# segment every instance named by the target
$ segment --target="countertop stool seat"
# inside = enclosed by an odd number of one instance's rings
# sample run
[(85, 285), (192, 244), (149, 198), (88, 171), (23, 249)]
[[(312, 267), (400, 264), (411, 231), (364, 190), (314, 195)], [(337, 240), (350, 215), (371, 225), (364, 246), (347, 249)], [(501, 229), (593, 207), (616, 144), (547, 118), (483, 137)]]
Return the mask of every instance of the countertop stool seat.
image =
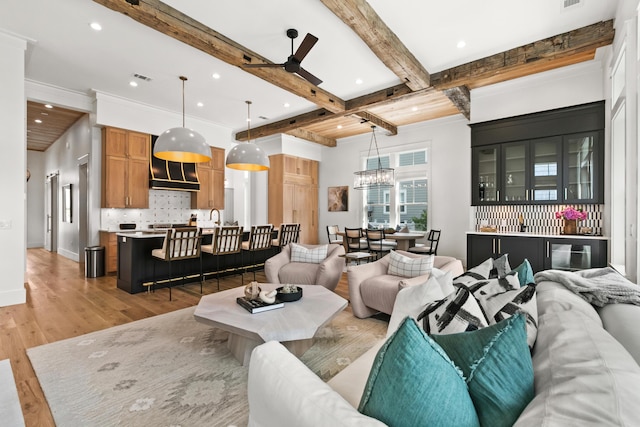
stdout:
[(254, 282), (255, 280), (255, 270), (259, 267), (263, 267), (265, 263), (256, 263), (256, 253), (260, 251), (268, 250), (272, 248), (272, 239), (273, 225), (269, 224), (267, 225), (252, 226), (251, 229), (249, 240), (241, 243), (242, 253), (244, 258), (245, 253), (249, 259), (248, 263), (243, 263), (245, 266), (242, 275), (242, 285), (244, 285), (244, 274), (247, 270), (247, 268), (251, 268), (253, 270)]
[(243, 226), (223, 226), (225, 227), (216, 228), (211, 245), (202, 245), (202, 252), (215, 256), (216, 266), (216, 272), (215, 270), (218, 292), (220, 289), (220, 284), (219, 279), (220, 273), (233, 270), (237, 270), (237, 268), (220, 268), (220, 259), (227, 255), (235, 254), (241, 252), (241, 248), (243, 233)]
[[(200, 291), (202, 294), (202, 285), (203, 281), (201, 251), (202, 229), (189, 227), (190, 228), (175, 228), (167, 230), (162, 249), (152, 249), (152, 257), (154, 258), (153, 269), (154, 280), (152, 285), (154, 292), (157, 282), (156, 271), (156, 259), (164, 262), (168, 262), (169, 268), (168, 286), (169, 288), (169, 299), (172, 300), (172, 295), (171, 291), (173, 283), (172, 266), (175, 261), (198, 258), (200, 261), (200, 269), (199, 273), (200, 283)], [(183, 275), (182, 280), (186, 279)]]

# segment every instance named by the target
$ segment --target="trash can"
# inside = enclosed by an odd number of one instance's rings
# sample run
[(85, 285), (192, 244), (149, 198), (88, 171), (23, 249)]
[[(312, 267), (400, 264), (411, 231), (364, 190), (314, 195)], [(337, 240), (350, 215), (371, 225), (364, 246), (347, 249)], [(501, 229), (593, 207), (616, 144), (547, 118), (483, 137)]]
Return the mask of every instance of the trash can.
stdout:
[(105, 263), (104, 265), (105, 247), (103, 246), (94, 246), (90, 247), (85, 247), (85, 277), (90, 278), (100, 277), (105, 275)]

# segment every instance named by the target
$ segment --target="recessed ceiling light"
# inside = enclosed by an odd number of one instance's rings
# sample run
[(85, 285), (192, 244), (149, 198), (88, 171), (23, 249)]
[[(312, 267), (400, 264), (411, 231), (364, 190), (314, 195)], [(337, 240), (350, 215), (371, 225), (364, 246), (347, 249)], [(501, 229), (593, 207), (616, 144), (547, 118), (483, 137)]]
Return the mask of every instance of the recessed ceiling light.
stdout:
[(41, 112), (41, 115), (48, 116), (48, 113), (44, 112)]
[(198, 107), (202, 107), (205, 105), (201, 102), (198, 102), (197, 105)]
[(361, 85), (363, 82), (364, 81), (360, 78), (357, 78), (355, 81), (355, 82), (357, 85)]
[(457, 48), (462, 49), (460, 48), (464, 48), (466, 46), (466, 42), (464, 40), (460, 40), (457, 44)]
[(213, 73), (212, 76), (212, 78), (217, 79), (219, 79), (221, 77), (220, 74), (216, 73)]
[(138, 85), (138, 83), (134, 81), (130, 81), (129, 84), (132, 87), (137, 87)]
[(42, 120), (38, 119), (35, 119), (34, 121), (39, 124), (42, 123)]
[(50, 104), (45, 104), (45, 106), (44, 104), (45, 108), (51, 109), (54, 107)]
[(284, 103), (284, 108), (289, 108), (290, 106), (291, 105), (287, 102)]
[(96, 31), (100, 31), (102, 30), (102, 26), (97, 22), (92, 22), (89, 24), (92, 29)]
[(413, 106), (415, 107), (412, 108), (412, 111), (415, 111), (413, 112), (418, 111), (418, 107)]
[(338, 125), (337, 128), (337, 129), (341, 129), (344, 127), (342, 125)]

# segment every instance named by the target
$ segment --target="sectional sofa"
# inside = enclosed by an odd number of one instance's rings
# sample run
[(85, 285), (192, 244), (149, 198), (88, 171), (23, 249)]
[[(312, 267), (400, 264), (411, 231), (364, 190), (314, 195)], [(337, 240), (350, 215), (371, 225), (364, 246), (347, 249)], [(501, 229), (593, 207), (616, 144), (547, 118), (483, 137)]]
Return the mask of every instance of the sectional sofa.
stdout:
[[(534, 377), (534, 396), (516, 420), (515, 426), (634, 426), (640, 424), (640, 331), (637, 327), (640, 322), (640, 306), (625, 304), (609, 304), (597, 309), (559, 283), (550, 281), (540, 281), (536, 287), (538, 322), (537, 338), (531, 354)], [(248, 386), (250, 413), (249, 425), (254, 427), (315, 426), (382, 426), (386, 424), (362, 414), (357, 411), (375, 357), (385, 340), (381, 340), (327, 383), (322, 381), (278, 342), (268, 342), (256, 348), (251, 358)], [(399, 323), (395, 307), (390, 323), (390, 329)]]

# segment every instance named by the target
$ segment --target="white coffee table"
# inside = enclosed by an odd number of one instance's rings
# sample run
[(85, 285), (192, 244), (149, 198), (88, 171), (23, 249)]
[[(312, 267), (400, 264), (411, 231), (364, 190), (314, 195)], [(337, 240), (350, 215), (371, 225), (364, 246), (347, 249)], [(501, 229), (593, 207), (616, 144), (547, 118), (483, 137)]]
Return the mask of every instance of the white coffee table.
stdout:
[[(244, 288), (240, 287), (208, 295), (202, 297), (193, 315), (197, 321), (230, 332), (227, 346), (234, 356), (244, 365), (248, 365), (252, 351), (256, 346), (271, 340), (279, 341), (298, 357), (304, 354), (313, 344), (313, 339), (318, 330), (328, 323), (347, 306), (347, 300), (319, 285), (297, 285), (303, 288), (303, 297), (298, 301), (286, 303), (283, 308), (252, 314), (237, 304), (236, 297), (243, 296)], [(282, 285), (260, 283), (261, 290), (272, 290)]]

